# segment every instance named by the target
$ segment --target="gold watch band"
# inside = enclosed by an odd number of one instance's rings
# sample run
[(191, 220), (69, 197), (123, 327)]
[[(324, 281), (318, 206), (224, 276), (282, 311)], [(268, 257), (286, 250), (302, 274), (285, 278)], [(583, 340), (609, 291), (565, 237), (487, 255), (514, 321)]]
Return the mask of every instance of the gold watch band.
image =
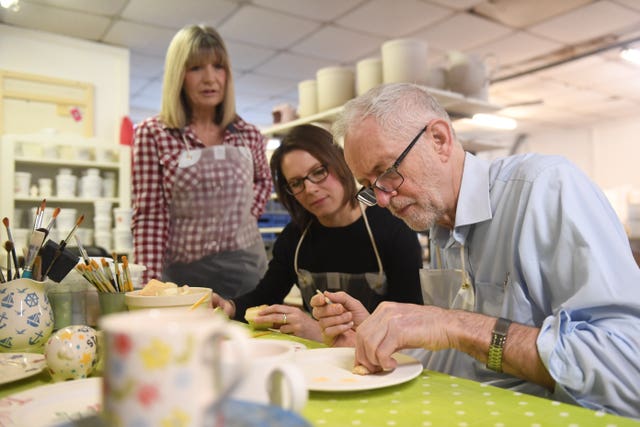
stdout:
[(491, 342), (489, 348), (487, 362), (486, 366), (487, 368), (497, 372), (502, 372), (502, 366), (503, 352), (507, 337), (508, 329), (512, 322), (510, 320), (502, 318), (498, 318), (492, 332)]

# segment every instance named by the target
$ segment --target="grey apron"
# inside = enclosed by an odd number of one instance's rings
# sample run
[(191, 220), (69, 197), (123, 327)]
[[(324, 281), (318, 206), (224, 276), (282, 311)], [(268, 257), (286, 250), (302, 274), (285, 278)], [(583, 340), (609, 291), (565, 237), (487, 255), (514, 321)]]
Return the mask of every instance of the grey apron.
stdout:
[(442, 265), (440, 248), (435, 244), (436, 265), (436, 269), (420, 269), (420, 278), (424, 304), (427, 305), (433, 305), (444, 308), (459, 309), (473, 311), (475, 306), (475, 294), (472, 282), (466, 271), (465, 254), (464, 245), (460, 245), (460, 249), (461, 269), (442, 269)]
[[(254, 198), (252, 157), (249, 148), (224, 145), (218, 145), (201, 149), (189, 149), (185, 141), (187, 148), (180, 156), (170, 208), (173, 231), (169, 243), (168, 259), (162, 275), (163, 280), (193, 286), (209, 287), (226, 299), (237, 297), (254, 289), (266, 270), (267, 262), (266, 253), (256, 220), (250, 211)], [(211, 253), (194, 262), (175, 262), (177, 254), (170, 248), (183, 248), (190, 243), (184, 239), (201, 239), (203, 244), (210, 248)], [(238, 227), (230, 232), (214, 225), (221, 218), (235, 218), (230, 222)], [(237, 191), (225, 191), (230, 178), (243, 185)], [(192, 224), (205, 223), (210, 225), (211, 235), (204, 231), (193, 230)], [(221, 233), (218, 240), (215, 233)]]
[(321, 272), (313, 273), (307, 270), (298, 268), (298, 256), (300, 248), (310, 226), (305, 229), (300, 239), (296, 248), (294, 260), (294, 267), (298, 280), (298, 286), (300, 289), (303, 300), (308, 308), (310, 305), (310, 300), (315, 294), (317, 290), (323, 291), (327, 290), (332, 292), (339, 291), (344, 291), (353, 297), (361, 301), (366, 307), (370, 307), (370, 303), (386, 293), (387, 289), (387, 281), (377, 247), (371, 231), (365, 211), (361, 204), (360, 207), (364, 221), (376, 258), (378, 265), (378, 272), (368, 272), (356, 274), (337, 272)]

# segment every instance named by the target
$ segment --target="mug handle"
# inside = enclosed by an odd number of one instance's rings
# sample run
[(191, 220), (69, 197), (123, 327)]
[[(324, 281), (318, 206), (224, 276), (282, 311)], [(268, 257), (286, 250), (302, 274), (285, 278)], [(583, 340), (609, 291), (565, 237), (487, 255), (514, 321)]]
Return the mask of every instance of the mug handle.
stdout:
[(300, 413), (308, 401), (308, 392), (305, 379), (299, 368), (295, 366), (283, 365), (275, 366), (267, 379), (267, 390), (271, 404), (278, 406), (284, 409)]
[[(244, 328), (230, 323), (223, 323), (221, 328), (214, 332), (207, 340), (210, 344), (207, 354), (205, 356), (207, 363), (213, 363), (214, 384), (217, 394), (216, 403), (219, 405), (228, 397), (243, 380), (245, 372), (248, 372), (249, 362), (248, 335)], [(223, 367), (222, 348), (221, 349), (222, 340), (226, 338), (233, 342), (231, 347), (235, 362), (233, 368)], [(226, 370), (223, 378), (223, 370)]]

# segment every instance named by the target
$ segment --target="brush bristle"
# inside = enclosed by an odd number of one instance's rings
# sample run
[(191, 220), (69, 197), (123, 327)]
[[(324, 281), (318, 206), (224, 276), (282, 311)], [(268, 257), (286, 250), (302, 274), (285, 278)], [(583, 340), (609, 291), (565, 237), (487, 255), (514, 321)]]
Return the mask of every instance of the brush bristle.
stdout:
[(14, 245), (13, 242), (7, 240), (4, 244), (4, 248), (9, 252), (13, 250), (14, 249)]
[(9, 219), (6, 217), (4, 217), (2, 221), (5, 226), (5, 227), (9, 227)]

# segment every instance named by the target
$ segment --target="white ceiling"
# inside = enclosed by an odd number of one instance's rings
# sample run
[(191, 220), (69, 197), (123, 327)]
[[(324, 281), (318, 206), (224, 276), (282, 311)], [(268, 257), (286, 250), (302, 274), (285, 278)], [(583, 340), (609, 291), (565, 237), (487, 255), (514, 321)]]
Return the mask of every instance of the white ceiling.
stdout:
[(0, 22), (129, 48), (131, 53), (130, 114), (134, 122), (157, 112), (160, 103), (164, 55), (169, 42), (177, 30), (186, 24), (205, 23), (218, 29), (228, 44), (236, 83), (238, 112), (246, 119), (264, 128), (272, 123), (272, 107), (285, 102), (297, 106), (297, 82), (314, 77), (319, 68), (335, 65), (353, 66), (358, 60), (380, 55), (380, 46), (386, 40), (403, 37), (414, 37), (426, 40), (429, 47), (429, 62), (432, 66), (444, 64), (447, 52), (454, 50), (483, 55), (498, 65), (492, 75), (490, 102), (507, 107), (498, 113), (519, 119), (519, 133), (547, 127), (572, 127), (640, 113), (640, 68), (621, 61), (617, 56), (621, 46), (640, 38), (640, 0), (178, 0), (21, 0), (19, 11), (0, 10)]

